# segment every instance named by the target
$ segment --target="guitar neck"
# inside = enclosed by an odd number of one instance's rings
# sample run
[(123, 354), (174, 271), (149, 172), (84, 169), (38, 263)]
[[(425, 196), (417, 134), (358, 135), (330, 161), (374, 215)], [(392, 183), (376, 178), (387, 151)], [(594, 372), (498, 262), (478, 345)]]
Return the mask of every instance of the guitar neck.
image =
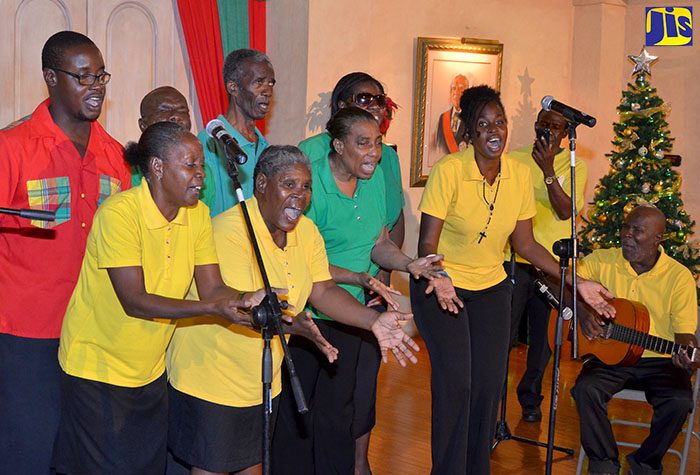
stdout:
[(606, 324), (606, 338), (638, 346), (642, 348), (663, 354), (677, 354), (684, 350), (691, 360), (695, 363), (700, 362), (700, 351), (696, 348), (680, 344), (627, 327), (613, 323)]

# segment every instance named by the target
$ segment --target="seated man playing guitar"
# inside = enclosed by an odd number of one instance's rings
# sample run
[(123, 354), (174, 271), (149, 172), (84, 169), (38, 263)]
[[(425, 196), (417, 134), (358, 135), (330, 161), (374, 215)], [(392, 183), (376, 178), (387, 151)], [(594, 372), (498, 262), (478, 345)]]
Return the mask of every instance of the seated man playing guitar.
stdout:
[[(589, 473), (618, 473), (620, 468), (617, 445), (607, 415), (607, 403), (613, 395), (624, 388), (644, 390), (653, 410), (650, 433), (639, 449), (627, 456), (632, 474), (661, 473), (662, 458), (678, 434), (693, 404), (690, 377), (693, 364), (685, 351), (679, 351), (671, 357), (647, 349), (633, 366), (607, 365), (594, 357), (585, 362), (572, 393), (580, 416), (581, 442), (589, 458)], [(650, 318), (649, 334), (684, 345), (696, 347), (695, 333), (698, 319), (697, 314), (696, 285), (690, 271), (665, 253), (660, 245), (665, 231), (665, 215), (655, 207), (640, 206), (629, 213), (620, 231), (621, 248), (596, 250), (580, 261), (577, 274), (582, 277), (600, 282), (617, 297), (641, 302), (648, 310)], [(592, 339), (602, 335), (604, 330), (598, 317), (581, 312), (582, 330), (587, 338)]]

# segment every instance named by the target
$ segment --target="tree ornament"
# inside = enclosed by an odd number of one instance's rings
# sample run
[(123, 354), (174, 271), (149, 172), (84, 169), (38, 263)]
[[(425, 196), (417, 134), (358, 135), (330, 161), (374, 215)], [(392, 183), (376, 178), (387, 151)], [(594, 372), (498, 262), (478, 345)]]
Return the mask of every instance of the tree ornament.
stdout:
[(605, 214), (601, 214), (598, 218), (601, 223), (605, 223), (607, 220), (607, 215)]
[(639, 156), (644, 157), (648, 154), (648, 149), (644, 146), (643, 146), (639, 148), (638, 151)]
[(630, 173), (625, 176), (625, 180), (629, 183), (631, 183), (635, 181), (636, 179), (636, 177), (632, 174)]
[(630, 201), (624, 206), (623, 211), (625, 215), (625, 216), (631, 212), (635, 207), (636, 203), (634, 201)]
[(644, 194), (648, 194), (650, 191), (651, 187), (650, 183), (646, 182), (642, 185), (642, 191)]
[(641, 107), (639, 103), (632, 103), (630, 107), (632, 111), (639, 111)]
[(623, 135), (628, 137), (632, 134), (633, 130), (630, 128), (628, 127), (622, 131)]
[(661, 182), (655, 184), (653, 188), (656, 193), (658, 193), (662, 191), (663, 187)]
[(656, 158), (660, 160), (663, 159), (665, 154), (663, 150), (657, 150), (654, 155)]
[(635, 63), (635, 66), (633, 70), (632, 75), (633, 76), (640, 73), (640, 81), (644, 82), (644, 73), (651, 75), (650, 68), (651, 64), (658, 60), (658, 56), (654, 56), (649, 54), (645, 47), (642, 47), (640, 54), (636, 56), (634, 55), (628, 55), (628, 59)]

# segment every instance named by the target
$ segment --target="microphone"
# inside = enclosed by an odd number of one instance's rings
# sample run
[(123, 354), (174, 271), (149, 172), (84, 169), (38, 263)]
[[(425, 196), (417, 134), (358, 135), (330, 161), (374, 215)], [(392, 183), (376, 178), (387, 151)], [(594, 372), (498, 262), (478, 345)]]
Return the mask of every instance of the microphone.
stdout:
[(553, 96), (543, 96), (541, 103), (542, 109), (546, 111), (554, 111), (559, 113), (565, 117), (568, 121), (585, 125), (589, 127), (594, 127), (596, 124), (596, 119), (572, 107), (560, 102), (556, 101)]
[(226, 153), (228, 159), (234, 160), (237, 164), (241, 165), (247, 162), (248, 157), (242, 150), (236, 140), (225, 130), (223, 122), (217, 119), (213, 119), (207, 124), (206, 129), (207, 134), (218, 141), (222, 144)]
[(55, 221), (55, 211), (50, 211), (30, 209), (22, 209), (0, 208), (0, 214), (16, 215), (24, 218), (32, 220), (49, 221)]
[[(547, 285), (543, 283), (540, 279), (535, 279), (534, 282), (538, 289), (545, 297), (549, 303), (552, 307), (558, 309), (559, 307), (559, 301), (557, 297), (550, 291)], [(564, 307), (562, 310), (562, 316), (564, 320), (570, 320), (573, 316), (573, 310), (569, 307)]]

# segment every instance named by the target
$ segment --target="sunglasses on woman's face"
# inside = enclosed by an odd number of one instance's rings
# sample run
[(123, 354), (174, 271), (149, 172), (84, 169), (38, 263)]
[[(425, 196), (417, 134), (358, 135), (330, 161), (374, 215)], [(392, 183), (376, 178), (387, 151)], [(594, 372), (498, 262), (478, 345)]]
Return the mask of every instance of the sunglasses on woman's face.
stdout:
[(362, 92), (357, 94), (350, 96), (346, 102), (353, 103), (361, 107), (369, 107), (375, 105), (380, 108), (386, 106), (386, 94), (380, 94), (374, 95), (370, 93), (366, 92)]

